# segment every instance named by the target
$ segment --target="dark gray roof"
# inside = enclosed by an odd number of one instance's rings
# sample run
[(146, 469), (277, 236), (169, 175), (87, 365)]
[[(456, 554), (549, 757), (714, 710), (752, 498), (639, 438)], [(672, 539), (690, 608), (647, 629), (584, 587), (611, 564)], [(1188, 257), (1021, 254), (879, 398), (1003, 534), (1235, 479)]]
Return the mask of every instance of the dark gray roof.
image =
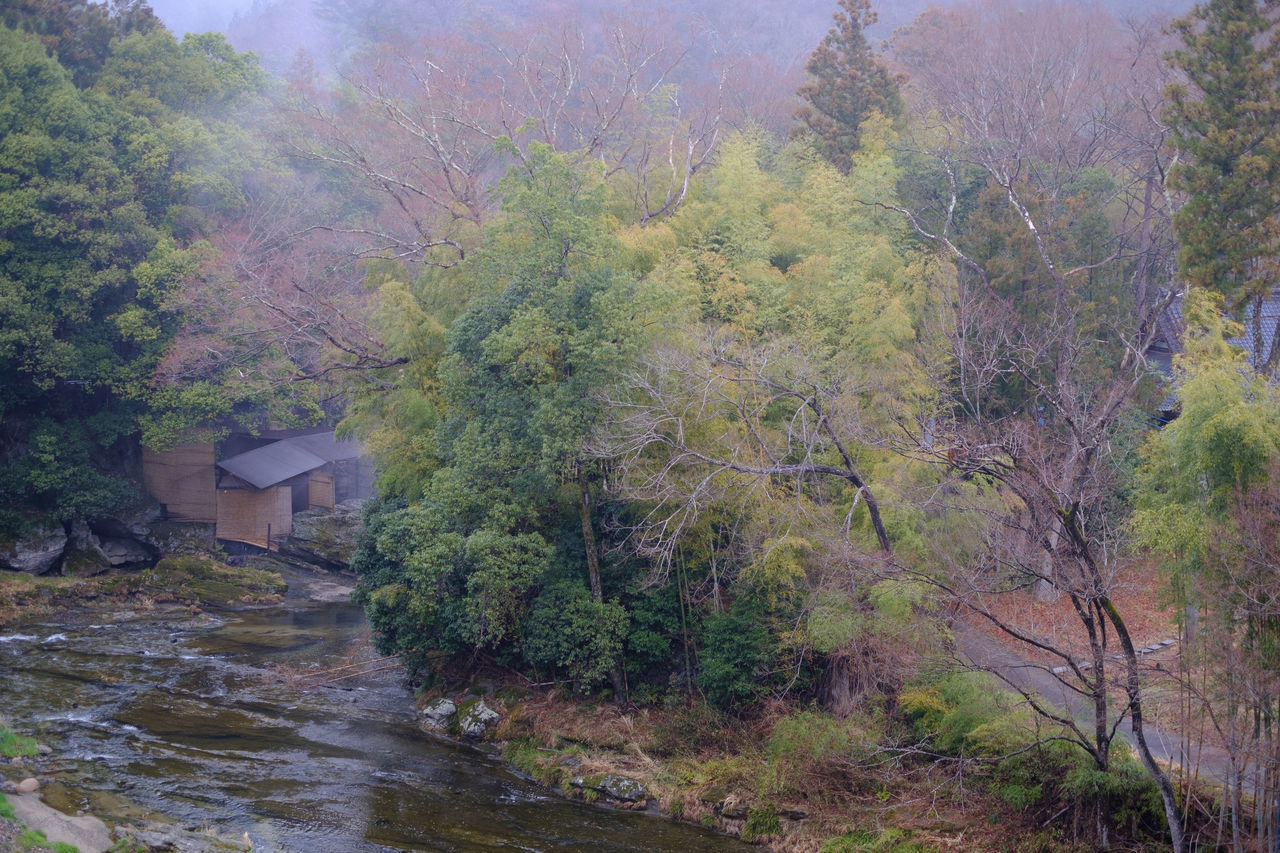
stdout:
[(283, 441), (307, 451), (329, 462), (335, 462), (360, 457), (362, 449), (360, 444), (356, 439), (338, 441), (330, 430), (284, 439)]
[(280, 441), (232, 457), (217, 463), (218, 467), (231, 473), (257, 488), (266, 488), (324, 465), (326, 460), (300, 447), (295, 446), (287, 441)]
[(260, 489), (274, 485), (332, 462), (356, 458), (362, 453), (358, 440), (337, 441), (330, 430), (283, 439), (218, 462), (217, 466)]

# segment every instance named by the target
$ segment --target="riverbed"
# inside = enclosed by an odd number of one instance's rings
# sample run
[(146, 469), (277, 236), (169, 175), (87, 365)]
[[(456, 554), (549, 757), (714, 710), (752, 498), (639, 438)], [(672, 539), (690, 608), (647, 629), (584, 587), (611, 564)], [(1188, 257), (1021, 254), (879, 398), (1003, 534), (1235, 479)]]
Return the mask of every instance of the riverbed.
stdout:
[(362, 611), (351, 604), (292, 595), (279, 607), (212, 613), (124, 611), (80, 617), (80, 624), (32, 624), (0, 637), (0, 713), (53, 748), (58, 760), (44, 799), (65, 811), (86, 810), (113, 824), (160, 820), (236, 838), (247, 834), (257, 851), (343, 853), (392, 850), (455, 851), (529, 850), (672, 851), (692, 853), (749, 849), (739, 841), (651, 815), (608, 809), (563, 799), (514, 774), (504, 761), (480, 749), (432, 737), (418, 727), (410, 694), (393, 669), (315, 687), (304, 676), (348, 663), (368, 630)]

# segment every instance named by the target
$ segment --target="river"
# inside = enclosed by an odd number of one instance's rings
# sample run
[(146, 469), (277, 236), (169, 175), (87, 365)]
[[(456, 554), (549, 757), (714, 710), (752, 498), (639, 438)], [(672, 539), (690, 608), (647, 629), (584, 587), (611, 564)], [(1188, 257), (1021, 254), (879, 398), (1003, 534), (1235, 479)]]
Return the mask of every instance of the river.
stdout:
[(142, 615), (132, 611), (88, 617), (81, 625), (32, 624), (0, 637), (0, 712), (20, 729), (34, 728), (57, 755), (56, 783), (45, 788), (46, 801), (65, 810), (86, 810), (111, 823), (164, 819), (238, 838), (247, 833), (257, 851), (340, 853), (393, 850), (454, 851), (528, 850), (673, 851), (692, 853), (749, 849), (740, 842), (655, 816), (603, 808), (560, 798), (513, 773), (503, 761), (475, 748), (434, 738), (417, 728), (410, 693), (388, 672), (349, 685), (302, 689), (280, 673), (341, 665), (367, 629), (362, 612), (351, 604), (290, 597), (285, 606), (192, 616), (183, 611)]

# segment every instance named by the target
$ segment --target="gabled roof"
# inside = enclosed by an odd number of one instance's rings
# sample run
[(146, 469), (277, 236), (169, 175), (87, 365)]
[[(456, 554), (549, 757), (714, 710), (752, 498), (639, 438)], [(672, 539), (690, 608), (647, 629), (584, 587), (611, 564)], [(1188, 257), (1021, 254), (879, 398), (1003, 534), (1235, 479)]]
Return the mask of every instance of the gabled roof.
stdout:
[(258, 488), (266, 488), (320, 467), (324, 464), (359, 457), (361, 448), (357, 440), (337, 441), (330, 430), (283, 439), (218, 462), (217, 466)]

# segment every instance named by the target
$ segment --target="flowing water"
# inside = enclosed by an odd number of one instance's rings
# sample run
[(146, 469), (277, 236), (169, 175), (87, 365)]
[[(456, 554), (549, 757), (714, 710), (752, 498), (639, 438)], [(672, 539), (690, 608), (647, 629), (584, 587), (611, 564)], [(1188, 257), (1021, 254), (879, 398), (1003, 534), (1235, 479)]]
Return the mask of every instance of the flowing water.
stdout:
[(56, 749), (58, 782), (45, 790), (46, 801), (65, 810), (85, 809), (111, 822), (164, 818), (238, 838), (247, 832), (256, 850), (337, 853), (390, 850), (486, 851), (490, 850), (721, 851), (748, 849), (739, 842), (649, 815), (600, 808), (561, 799), (510, 772), (502, 761), (476, 749), (432, 738), (417, 728), (410, 697), (391, 672), (361, 680), (357, 686), (299, 689), (275, 667), (297, 670), (340, 665), (366, 629), (362, 612), (350, 604), (291, 600), (284, 607), (191, 617), (182, 612), (165, 618), (120, 613), (77, 627), (34, 625), (0, 638), (0, 713), (21, 728), (38, 727), (40, 740)]

